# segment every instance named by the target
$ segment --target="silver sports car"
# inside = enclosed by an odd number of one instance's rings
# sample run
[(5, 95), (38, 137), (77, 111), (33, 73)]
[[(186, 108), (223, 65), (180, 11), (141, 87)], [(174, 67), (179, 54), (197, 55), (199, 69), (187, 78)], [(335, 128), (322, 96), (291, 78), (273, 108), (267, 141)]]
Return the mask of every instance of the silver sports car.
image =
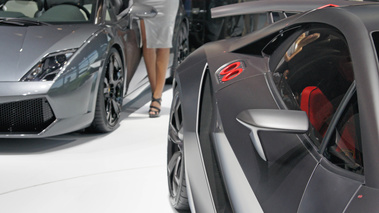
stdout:
[[(124, 98), (140, 91), (141, 86), (145, 86), (147, 82), (146, 73), (141, 54), (141, 39), (137, 19), (154, 17), (156, 13), (155, 9), (149, 6), (135, 3), (130, 5), (127, 1), (117, 0), (45, 0), (25, 1), (13, 0), (5, 1), (1, 0), (0, 5), (0, 119), (0, 137), (46, 137), (65, 133), (87, 128), (97, 132), (108, 132), (117, 127)], [(185, 30), (184, 18), (178, 18), (180, 28)]]

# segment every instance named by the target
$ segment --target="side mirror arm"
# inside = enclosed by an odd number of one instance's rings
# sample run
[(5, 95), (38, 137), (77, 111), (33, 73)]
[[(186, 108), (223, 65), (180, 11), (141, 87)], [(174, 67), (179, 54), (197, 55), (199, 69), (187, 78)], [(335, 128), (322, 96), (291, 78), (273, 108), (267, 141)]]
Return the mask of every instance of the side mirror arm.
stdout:
[(307, 132), (309, 128), (309, 123), (307, 115), (304, 111), (286, 110), (264, 109), (251, 109), (240, 112), (236, 117), (237, 121), (251, 130), (250, 137), (255, 148), (260, 157), (265, 161), (267, 161), (266, 155), (258, 134), (261, 130), (262, 131), (284, 132), (289, 133), (302, 134)]

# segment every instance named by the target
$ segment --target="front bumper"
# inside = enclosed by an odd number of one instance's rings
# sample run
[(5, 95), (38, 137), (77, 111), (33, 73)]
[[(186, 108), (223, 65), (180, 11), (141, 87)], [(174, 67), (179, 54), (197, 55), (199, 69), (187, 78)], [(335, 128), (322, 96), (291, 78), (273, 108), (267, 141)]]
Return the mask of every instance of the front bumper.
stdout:
[(55, 116), (51, 108), (49, 103), (46, 98), (35, 98), (33, 99), (25, 100), (6, 103), (0, 104), (0, 133), (15, 134), (25, 133), (36, 134), (40, 133), (50, 125), (56, 120)]
[(59, 82), (0, 82), (0, 138), (37, 138), (54, 136), (82, 129), (90, 125), (94, 117), (96, 94), (95, 79), (92, 77), (74, 87), (65, 85)]

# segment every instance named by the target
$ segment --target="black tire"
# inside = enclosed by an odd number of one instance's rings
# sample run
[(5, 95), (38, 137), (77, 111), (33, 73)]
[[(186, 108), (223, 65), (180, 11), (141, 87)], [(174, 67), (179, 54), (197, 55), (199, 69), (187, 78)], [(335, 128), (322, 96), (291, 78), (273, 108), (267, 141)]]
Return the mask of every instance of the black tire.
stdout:
[(181, 103), (178, 89), (174, 88), (174, 94), (170, 114), (168, 140), (167, 170), (169, 191), (170, 195), (170, 202), (173, 208), (181, 211), (183, 210), (188, 211), (189, 209), (188, 198), (186, 184), (184, 163), (183, 140), (183, 123), (182, 118)]
[(118, 125), (120, 121), (120, 116), (122, 108), (123, 97), (124, 79), (124, 73), (123, 64), (120, 55), (116, 49), (112, 48), (109, 53), (107, 57), (100, 81), (97, 95), (95, 115), (94, 119), (89, 129), (93, 132), (104, 133), (113, 131)]
[(188, 34), (189, 36), (187, 24), (183, 21), (180, 25), (177, 33), (175, 37), (174, 46), (175, 50), (174, 51), (174, 59), (171, 70), (171, 75), (169, 79), (172, 82), (173, 77), (175, 72), (177, 68), (184, 60), (189, 54), (189, 43)]

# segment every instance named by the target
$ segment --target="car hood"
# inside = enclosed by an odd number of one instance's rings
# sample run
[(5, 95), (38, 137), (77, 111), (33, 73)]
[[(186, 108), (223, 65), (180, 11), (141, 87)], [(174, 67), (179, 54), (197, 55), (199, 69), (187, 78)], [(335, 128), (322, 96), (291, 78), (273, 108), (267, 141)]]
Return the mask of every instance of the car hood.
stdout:
[(100, 28), (98, 26), (82, 24), (76, 25), (60, 25), (38, 26), (21, 27), (9, 26), (0, 26), (0, 49), (2, 50), (0, 56), (0, 81), (17, 81), (39, 61), (48, 54), (53, 52), (80, 47), (87, 40)]

